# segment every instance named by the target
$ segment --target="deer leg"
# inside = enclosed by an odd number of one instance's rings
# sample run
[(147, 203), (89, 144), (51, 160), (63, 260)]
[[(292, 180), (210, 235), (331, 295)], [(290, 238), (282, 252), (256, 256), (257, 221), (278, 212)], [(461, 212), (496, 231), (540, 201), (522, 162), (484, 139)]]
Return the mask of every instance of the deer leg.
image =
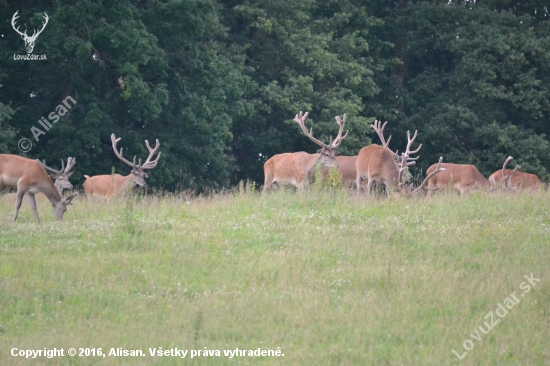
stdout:
[(356, 179), (357, 196), (358, 197), (360, 196), (361, 192), (361, 187), (362, 187), (361, 183), (362, 179), (360, 175), (358, 173)]
[(367, 185), (366, 196), (369, 197), (370, 197), (370, 195), (374, 181), (373, 179), (369, 179)]
[(386, 182), (384, 182), (385, 187), (386, 189), (387, 197), (390, 198), (391, 196), (391, 189), (390, 185)]
[(22, 189), (20, 189), (18, 188), (16, 195), (16, 207), (15, 214), (13, 220), (14, 223), (17, 222), (18, 214), (18, 212), (21, 206), (23, 197), (25, 193), (26, 192)]
[(40, 221), (37, 210), (35, 198), (35, 195), (28, 192), (27, 193), (27, 194), (29, 201), (34, 213), (35, 218), (37, 222), (41, 222)]

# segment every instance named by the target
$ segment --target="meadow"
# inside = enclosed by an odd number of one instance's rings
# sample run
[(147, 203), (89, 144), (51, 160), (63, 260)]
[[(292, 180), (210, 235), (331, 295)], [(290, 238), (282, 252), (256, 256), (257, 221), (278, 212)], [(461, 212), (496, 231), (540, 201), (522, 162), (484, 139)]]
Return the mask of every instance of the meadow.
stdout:
[[(82, 197), (69, 207), (62, 222), (55, 222), (49, 202), (38, 203), (42, 224), (35, 223), (28, 202), (21, 210), (18, 224), (12, 224), (13, 205), (0, 202), (0, 357), (2, 365), (449, 365), (550, 365), (550, 192), (531, 194), (474, 193), (463, 198), (452, 194), (427, 197), (359, 200), (347, 193), (313, 189), (300, 193), (284, 190), (261, 194), (249, 186), (232, 191), (208, 195), (154, 195), (91, 203)], [(104, 355), (112, 348), (144, 351), (145, 357), (69, 357), (27, 359), (10, 355), (12, 349), (70, 348), (101, 348)], [(149, 355), (150, 348), (221, 351), (221, 356), (178, 357)], [(223, 350), (280, 350), (284, 356), (224, 356)], [(513, 292), (519, 301), (500, 319), (498, 309)], [(492, 311), (494, 327), (486, 334), (479, 331)], [(538, 280), (528, 293), (523, 290), (531, 273)]]

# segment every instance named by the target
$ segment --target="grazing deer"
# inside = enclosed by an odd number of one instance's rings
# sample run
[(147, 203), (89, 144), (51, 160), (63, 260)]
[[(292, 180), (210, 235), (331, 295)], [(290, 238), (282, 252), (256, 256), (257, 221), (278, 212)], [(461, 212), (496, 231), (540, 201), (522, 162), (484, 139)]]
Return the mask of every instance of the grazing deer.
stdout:
[(131, 172), (128, 176), (123, 176), (119, 174), (109, 175), (100, 175), (91, 177), (84, 175), (86, 179), (83, 185), (85, 191), (88, 197), (103, 197), (110, 198), (114, 196), (137, 187), (147, 187), (145, 179), (149, 178), (145, 170), (150, 170), (156, 167), (162, 153), (159, 152), (156, 159), (152, 161), (151, 160), (160, 146), (159, 140), (157, 138), (155, 147), (152, 150), (147, 139), (145, 142), (146, 146), (150, 153), (144, 164), (141, 164), (141, 159), (139, 159), (139, 164), (136, 164), (136, 158), (134, 155), (133, 164), (123, 157), (123, 147), (119, 152), (116, 146), (121, 137), (117, 139), (113, 133), (111, 136), (113, 150), (118, 158), (123, 162), (132, 168)]
[[(441, 166), (445, 168), (445, 172), (432, 177), (428, 182), (428, 186), (427, 187), (429, 196), (433, 195), (434, 190), (447, 189), (451, 189), (456, 191), (463, 195), (474, 190), (481, 190), (484, 192), (490, 191), (492, 187), (490, 183), (479, 171), (474, 165), (460, 164), (446, 163)], [(428, 168), (427, 173), (428, 174), (436, 168), (436, 163)]]
[(16, 208), (13, 222), (17, 222), (18, 213), (22, 203), (23, 195), (27, 194), (37, 222), (41, 222), (40, 221), (36, 207), (35, 194), (41, 192), (48, 198), (52, 205), (54, 214), (56, 220), (62, 220), (66, 208), (71, 202), (76, 195), (76, 193), (68, 197), (63, 198), (40, 163), (37, 161), (21, 157), (16, 155), (0, 154), (0, 192), (7, 187), (16, 188)]
[[(49, 175), (54, 182), (54, 185), (62, 196), (64, 189), (72, 189), (73, 186), (69, 180), (73, 173), (72, 169), (73, 169), (76, 161), (75, 158), (69, 157), (67, 160), (67, 166), (66, 168), (62, 159), (62, 169), (58, 171), (47, 166), (44, 161), (36, 160), (41, 164), (43, 168), (53, 173)], [(0, 197), (9, 202), (16, 202), (17, 193), (9, 193)], [(35, 197), (36, 201), (40, 202), (44, 200), (45, 196), (39, 192)]]
[[(357, 159), (356, 167), (357, 171), (356, 185), (358, 197), (361, 193), (361, 182), (363, 179), (367, 181), (366, 194), (369, 198), (373, 183), (377, 181), (385, 185), (388, 197), (390, 197), (392, 189), (400, 195), (405, 187), (406, 178), (412, 178), (407, 169), (410, 166), (416, 164), (416, 159), (409, 156), (417, 153), (422, 147), (422, 143), (415, 151), (409, 151), (418, 133), (416, 130), (412, 139), (409, 131), (407, 131), (407, 148), (400, 157), (388, 148), (391, 137), (386, 142), (383, 132), (387, 122), (380, 127), (380, 121), (376, 121), (372, 126), (382, 141), (382, 146), (374, 144), (365, 147), (360, 150)], [(423, 187), (426, 181), (426, 179), (418, 188), (410, 193), (417, 192), (419, 188)]]
[(509, 189), (516, 191), (524, 189), (528, 189), (532, 191), (536, 191), (541, 189), (542, 185), (539, 179), (535, 174), (531, 174), (518, 171), (521, 166), (517, 166), (512, 170), (506, 169), (507, 164), (514, 158), (508, 157), (503, 165), (502, 169), (495, 172), (488, 179), (490, 183), (497, 187), (505, 189)]
[[(338, 166), (338, 171), (342, 180), (343, 185), (346, 187), (355, 187), (356, 183), (356, 164), (357, 156), (336, 156), (335, 159)], [(325, 179), (328, 174), (330, 168), (324, 165), (323, 170), (323, 179)]]
[(318, 163), (328, 167), (339, 167), (336, 161), (335, 152), (340, 145), (343, 139), (347, 137), (349, 130), (343, 137), (342, 134), (347, 117), (345, 113), (342, 120), (339, 116), (335, 117), (336, 121), (339, 126), (339, 131), (337, 136), (333, 142), (332, 136), (328, 145), (313, 137), (312, 133), (312, 129), (308, 132), (304, 124), (309, 112), (303, 114), (301, 112), (295, 116), (294, 120), (300, 127), (306, 136), (312, 141), (321, 147), (317, 154), (310, 154), (305, 152), (285, 153), (275, 155), (266, 161), (264, 165), (264, 191), (268, 190), (273, 183), (292, 185), (300, 190), (307, 186), (313, 178)]
[(54, 182), (54, 184), (61, 194), (65, 189), (71, 190), (73, 187), (69, 180), (74, 173), (73, 169), (76, 162), (76, 158), (69, 157), (67, 160), (67, 166), (65, 167), (63, 160), (61, 160), (62, 164), (61, 170), (56, 170), (47, 166), (45, 160), (41, 162), (37, 160), (43, 167), (45, 169), (53, 174), (48, 174)]
[[(402, 159), (399, 155), (397, 151), (392, 151), (389, 147), (389, 143), (391, 140), (392, 136), (390, 135), (386, 142), (386, 140), (383, 133), (385, 128), (387, 124), (387, 120), (382, 126), (381, 121), (375, 120), (374, 124), (371, 125), (373, 129), (378, 135), (382, 143), (382, 146), (389, 149), (393, 154), (393, 156), (400, 170), (403, 166)], [(418, 157), (414, 157), (407, 156), (407, 163), (411, 163), (406, 165), (407, 168), (403, 171), (404, 176), (404, 180), (408, 182), (412, 182), (412, 175), (408, 170), (408, 166), (416, 164), (410, 162), (415, 161), (419, 158)], [(410, 154), (418, 153), (422, 145), (421, 143), (420, 146), (414, 152), (410, 152)], [(411, 184), (410, 188), (412, 188), (412, 183)]]

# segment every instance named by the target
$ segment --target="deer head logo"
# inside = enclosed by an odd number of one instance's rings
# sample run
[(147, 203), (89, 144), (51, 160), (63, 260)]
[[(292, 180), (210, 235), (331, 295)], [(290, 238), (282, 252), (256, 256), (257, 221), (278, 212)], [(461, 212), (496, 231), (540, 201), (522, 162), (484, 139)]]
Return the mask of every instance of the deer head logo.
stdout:
[(19, 27), (16, 28), (16, 20), (18, 17), (18, 10), (13, 16), (11, 23), (14, 30), (19, 34), (20, 34), (25, 43), (25, 47), (28, 54), (32, 53), (35, 45), (35, 42), (37, 38), (47, 25), (49, 19), (46, 13), (44, 13), (44, 17), (45, 21), (43, 24), (42, 29), (39, 31), (34, 30), (32, 36), (27, 36), (27, 29), (23, 32), (19, 31)]

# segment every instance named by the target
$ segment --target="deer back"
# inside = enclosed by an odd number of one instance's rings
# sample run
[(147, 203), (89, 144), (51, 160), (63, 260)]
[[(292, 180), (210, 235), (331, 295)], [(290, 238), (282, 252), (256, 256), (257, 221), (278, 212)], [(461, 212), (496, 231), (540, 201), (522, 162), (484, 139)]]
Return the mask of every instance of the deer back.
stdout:
[(55, 195), (54, 192), (61, 198), (56, 188), (45, 170), (38, 161), (33, 160), (18, 156), (19, 155), (0, 154), (0, 185), (18, 189), (18, 185), (32, 193), (44, 192)]
[[(454, 188), (459, 190), (470, 189), (488, 189), (490, 185), (489, 181), (483, 176), (475, 166), (464, 164), (442, 163), (440, 167), (446, 170), (428, 179), (428, 188), (433, 188), (437, 187), (444, 188)], [(428, 175), (436, 169), (438, 164), (433, 164), (426, 172)]]
[(370, 180), (377, 180), (392, 185), (398, 185), (399, 169), (392, 153), (389, 149), (378, 145), (374, 144), (365, 147), (361, 149), (357, 157), (356, 166), (357, 174), (361, 176), (362, 178)]
[[(534, 174), (527, 173), (519, 171), (516, 171), (510, 178), (509, 183), (510, 187), (514, 189), (538, 189), (542, 186), (540, 179)], [(502, 168), (492, 174), (489, 178), (490, 183), (494, 185), (499, 187), (503, 187)], [(513, 170), (505, 169), (505, 175), (511, 174)]]

